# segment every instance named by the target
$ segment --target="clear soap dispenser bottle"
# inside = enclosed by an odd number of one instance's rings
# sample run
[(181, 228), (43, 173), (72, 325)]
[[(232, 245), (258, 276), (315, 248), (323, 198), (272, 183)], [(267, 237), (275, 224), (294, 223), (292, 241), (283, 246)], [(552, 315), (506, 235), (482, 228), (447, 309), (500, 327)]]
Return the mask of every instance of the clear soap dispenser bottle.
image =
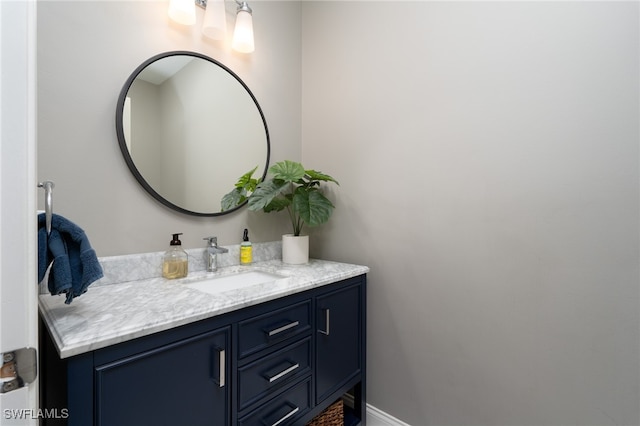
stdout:
[(170, 243), (171, 248), (164, 254), (162, 272), (164, 278), (170, 279), (183, 278), (187, 276), (188, 272), (188, 254), (182, 249), (179, 237), (180, 233), (177, 234), (173, 234), (173, 239)]

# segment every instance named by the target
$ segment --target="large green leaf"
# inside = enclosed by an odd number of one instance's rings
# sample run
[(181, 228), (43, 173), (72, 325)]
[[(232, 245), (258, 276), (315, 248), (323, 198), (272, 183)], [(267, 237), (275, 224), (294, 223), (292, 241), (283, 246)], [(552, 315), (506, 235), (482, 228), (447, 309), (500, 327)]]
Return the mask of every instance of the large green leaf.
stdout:
[(339, 185), (338, 181), (326, 174), (313, 170), (306, 170), (305, 172), (311, 180), (326, 181), (334, 182), (335, 183)]
[(257, 170), (258, 166), (255, 167), (255, 168), (241, 176), (236, 183), (234, 189), (222, 197), (221, 202), (221, 210), (224, 211), (234, 208), (245, 202), (247, 198), (255, 189), (258, 183), (258, 179), (252, 178), (253, 173)]
[(288, 160), (276, 163), (268, 170), (272, 174), (274, 179), (282, 180), (289, 182), (296, 182), (303, 178), (305, 174), (304, 167), (299, 163)]
[(255, 167), (255, 168), (241, 176), (238, 180), (236, 184), (235, 183), (236, 188), (243, 188), (249, 192), (253, 192), (259, 180), (252, 178), (253, 173), (257, 170), (258, 166)]
[(334, 208), (333, 204), (322, 194), (317, 191), (297, 191), (293, 198), (293, 206), (294, 210), (306, 224), (312, 227), (322, 224), (328, 221)]
[(291, 204), (291, 201), (286, 197), (275, 197), (277, 198), (273, 198), (271, 202), (264, 207), (264, 212), (268, 213), (268, 212), (285, 210), (284, 209)]
[(248, 208), (253, 211), (261, 210), (271, 203), (273, 199), (283, 192), (290, 184), (285, 181), (274, 179), (270, 180), (264, 181), (257, 185), (255, 190), (249, 199)]
[(235, 208), (246, 200), (246, 191), (242, 188), (237, 187), (228, 193), (223, 196), (221, 200), (221, 210), (226, 211)]

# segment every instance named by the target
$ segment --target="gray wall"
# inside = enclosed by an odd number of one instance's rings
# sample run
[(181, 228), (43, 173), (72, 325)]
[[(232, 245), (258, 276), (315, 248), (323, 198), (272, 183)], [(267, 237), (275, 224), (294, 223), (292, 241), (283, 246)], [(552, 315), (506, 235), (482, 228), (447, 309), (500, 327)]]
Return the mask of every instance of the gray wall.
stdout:
[[(71, 219), (85, 230), (98, 254), (102, 256), (166, 250), (173, 232), (183, 232), (183, 245), (188, 248), (204, 247), (203, 237), (217, 235), (221, 244), (239, 244), (243, 229), (248, 226), (254, 241), (273, 241), (288, 230), (285, 216), (243, 212), (217, 218), (189, 217), (169, 210), (150, 197), (139, 185), (127, 168), (118, 147), (115, 129), (115, 112), (118, 95), (127, 78), (139, 64), (158, 53), (175, 50), (190, 50), (205, 54), (228, 66), (251, 88), (265, 114), (271, 136), (272, 160), (299, 159), (301, 155), (300, 131), (301, 73), (300, 3), (296, 2), (258, 2), (253, 6), (257, 50), (248, 56), (231, 50), (228, 43), (209, 41), (199, 33), (204, 11), (197, 9), (198, 22), (194, 28), (178, 25), (168, 19), (166, 1), (84, 1), (78, 2), (38, 1), (38, 179), (55, 181), (54, 211)], [(234, 23), (235, 4), (227, 2), (228, 23)]]
[(575, 2), (312, 2), (303, 4), (303, 160), (336, 177), (342, 184), (336, 193), (336, 219), (313, 238), (319, 257), (369, 264), (369, 403), (413, 425), (639, 425), (639, 276), (638, 269), (639, 3)]
[(338, 207), (332, 221), (313, 233), (312, 256), (369, 265), (369, 403), (413, 425), (639, 425), (638, 158), (638, 3), (380, 2), (253, 2), (257, 52), (243, 56), (167, 21), (166, 2), (38, 2), (38, 178), (55, 180), (55, 210), (83, 226), (100, 256), (164, 250), (172, 232), (184, 232), (185, 247), (201, 247), (203, 235), (217, 234), (222, 244), (238, 243), (243, 227), (250, 226), (255, 241), (273, 241), (289, 229), (284, 216), (242, 212), (223, 218), (189, 218), (163, 208), (140, 188), (122, 161), (113, 127), (117, 95), (130, 72), (145, 59), (159, 52), (181, 49), (203, 52), (226, 64), (248, 83), (264, 110), (271, 131), (273, 161), (302, 158), (306, 165), (334, 175), (342, 184), (330, 194)]

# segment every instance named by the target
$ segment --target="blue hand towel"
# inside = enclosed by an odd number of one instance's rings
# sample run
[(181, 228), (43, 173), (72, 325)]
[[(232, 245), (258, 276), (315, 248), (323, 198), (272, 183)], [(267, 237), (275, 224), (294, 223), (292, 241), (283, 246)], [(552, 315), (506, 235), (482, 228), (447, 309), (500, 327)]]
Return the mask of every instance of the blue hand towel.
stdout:
[(42, 281), (49, 266), (53, 261), (49, 274), (48, 289), (52, 295), (66, 293), (65, 304), (70, 304), (74, 298), (86, 292), (89, 285), (104, 276), (95, 252), (92, 248), (86, 235), (82, 229), (64, 217), (52, 214), (51, 231), (47, 237), (45, 214), (38, 214), (38, 282)]

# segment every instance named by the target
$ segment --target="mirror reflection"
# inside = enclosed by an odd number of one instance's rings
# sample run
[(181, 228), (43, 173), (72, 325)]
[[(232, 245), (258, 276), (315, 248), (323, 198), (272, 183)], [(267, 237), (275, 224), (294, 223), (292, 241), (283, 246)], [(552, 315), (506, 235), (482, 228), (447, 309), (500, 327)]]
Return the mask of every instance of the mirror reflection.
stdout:
[(257, 175), (265, 177), (269, 159), (269, 135), (263, 113), (254, 96), (244, 82), (228, 68), (211, 58), (192, 52), (169, 52), (151, 58), (136, 69), (124, 85), (118, 101), (116, 125), (120, 147), (128, 166), (138, 181), (152, 196), (165, 205), (180, 212), (202, 216), (212, 216), (230, 213), (237, 209), (222, 211), (220, 201), (241, 174), (257, 166)]

